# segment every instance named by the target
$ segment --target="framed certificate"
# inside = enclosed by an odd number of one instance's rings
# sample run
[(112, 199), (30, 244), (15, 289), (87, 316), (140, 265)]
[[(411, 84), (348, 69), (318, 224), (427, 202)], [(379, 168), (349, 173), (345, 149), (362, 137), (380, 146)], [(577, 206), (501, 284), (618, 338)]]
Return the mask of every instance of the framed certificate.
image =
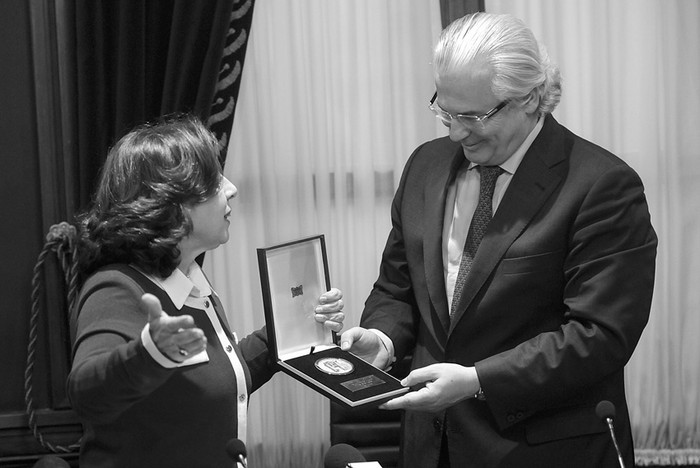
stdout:
[(264, 308), (270, 352), (282, 371), (318, 392), (348, 407), (353, 407), (372, 404), (376, 405), (408, 391), (397, 379), (336, 345), (337, 336), (314, 319), (319, 296), (330, 289), (330, 283), (324, 235), (317, 235), (257, 250)]

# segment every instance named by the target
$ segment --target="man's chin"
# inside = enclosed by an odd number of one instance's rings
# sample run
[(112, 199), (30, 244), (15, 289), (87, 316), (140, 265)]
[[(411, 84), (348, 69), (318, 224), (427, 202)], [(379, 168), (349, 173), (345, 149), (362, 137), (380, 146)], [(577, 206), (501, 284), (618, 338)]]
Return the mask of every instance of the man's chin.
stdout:
[(464, 156), (471, 162), (481, 165), (487, 165), (489, 160), (492, 156), (488, 152), (484, 151), (484, 147), (482, 143), (478, 143), (470, 146), (462, 145)]

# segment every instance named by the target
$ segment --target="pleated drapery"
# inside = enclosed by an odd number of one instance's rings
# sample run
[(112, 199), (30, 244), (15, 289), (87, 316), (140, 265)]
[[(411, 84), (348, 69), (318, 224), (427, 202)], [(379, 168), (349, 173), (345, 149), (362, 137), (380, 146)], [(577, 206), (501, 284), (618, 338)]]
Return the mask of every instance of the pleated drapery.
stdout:
[[(436, 0), (411, 0), (410, 9), (404, 0), (304, 1), (268, 0), (257, 3), (225, 171), (240, 193), (231, 203), (233, 211), (229, 242), (208, 255), (204, 265), (229, 314), (229, 321), (240, 337), (265, 323), (255, 249), (310, 235), (326, 234), (331, 283), (345, 293), (346, 329), (358, 323), (365, 298), (377, 276), (379, 257), (390, 228), (389, 205), (406, 159), (419, 143), (437, 136), (443, 128), (427, 107), (434, 90), (431, 62), (432, 47), (440, 31), (440, 9)], [(279, 374), (251, 397), (247, 443), (249, 467), (321, 467), (329, 442), (329, 401), (285, 375)]]
[(188, 113), (195, 114), (210, 125), (221, 140), (223, 160), (234, 112), (253, 11), (254, 0), (212, 0), (200, 1), (178, 0), (123, 0), (117, 1), (74, 0), (63, 2), (73, 14), (74, 43), (65, 44), (75, 48), (75, 119), (77, 149), (75, 197), (83, 209), (94, 189), (96, 175), (104, 160), (108, 149), (116, 140), (135, 126), (169, 114)]
[(486, 12), (511, 13), (525, 21), (547, 48), (551, 57), (560, 67), (563, 78), (562, 100), (554, 116), (573, 131), (615, 153), (636, 169), (644, 182), (653, 223), (659, 238), (656, 281), (650, 321), (626, 370), (626, 386), (638, 466), (700, 464), (700, 341), (697, 337), (700, 332), (700, 200), (700, 30), (700, 2), (685, 0), (592, 0), (584, 2), (571, 0), (486, 0)]
[[(390, 227), (389, 206), (404, 163), (416, 145), (446, 133), (426, 107), (434, 88), (430, 60), (441, 26), (439, 0), (412, 0), (408, 9), (405, 0), (334, 2), (326, 0), (267, 0), (257, 4), (239, 102), (227, 156), (226, 175), (240, 190), (234, 202), (230, 242), (206, 257), (205, 268), (220, 293), (239, 336), (264, 325), (255, 248), (318, 233), (326, 234), (332, 284), (346, 292), (346, 328), (358, 323), (364, 301), (377, 275), (380, 254)], [(700, 463), (700, 339), (700, 290), (696, 285), (700, 270), (700, 131), (700, 92), (697, 78), (700, 74), (700, 4), (692, 0), (594, 0), (583, 2), (572, 0), (485, 0), (485, 11), (510, 12), (523, 19), (543, 42), (564, 75), (563, 98), (554, 116), (570, 129), (619, 155), (638, 171), (645, 184), (653, 222), (660, 239), (652, 316), (625, 374), (638, 465)], [(328, 442), (328, 401), (285, 375), (279, 375), (251, 398), (248, 443), (250, 467), (320, 467)]]

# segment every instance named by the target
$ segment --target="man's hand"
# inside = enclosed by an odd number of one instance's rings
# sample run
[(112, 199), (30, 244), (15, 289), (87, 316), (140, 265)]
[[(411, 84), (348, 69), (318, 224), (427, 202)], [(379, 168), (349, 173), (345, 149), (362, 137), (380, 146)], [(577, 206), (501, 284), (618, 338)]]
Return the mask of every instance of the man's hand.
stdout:
[(411, 387), (423, 384), (420, 389), (408, 393), (382, 404), (379, 408), (391, 410), (398, 409), (407, 409), (430, 412), (435, 412), (443, 410), (461, 401), (472, 397), (479, 390), (480, 386), (475, 368), (449, 363), (438, 363), (414, 370), (402, 381), (402, 385)]
[(173, 361), (178, 362), (184, 361), (188, 356), (197, 354), (205, 350), (207, 345), (207, 339), (202, 330), (195, 327), (194, 319), (189, 315), (172, 317), (162, 310), (161, 304), (156, 296), (146, 293), (141, 298), (142, 305), (148, 313), (149, 331), (152, 339), (159, 351)]
[(319, 304), (315, 309), (315, 320), (324, 324), (325, 327), (335, 332), (340, 332), (343, 327), (343, 323), (345, 316), (342, 311), (344, 306), (342, 299), (343, 295), (341, 290), (332, 287), (330, 290), (322, 294), (319, 299)]
[(354, 327), (341, 334), (341, 349), (352, 353), (380, 369), (385, 369), (389, 363), (390, 357), (388, 351), (377, 334), (361, 327)]

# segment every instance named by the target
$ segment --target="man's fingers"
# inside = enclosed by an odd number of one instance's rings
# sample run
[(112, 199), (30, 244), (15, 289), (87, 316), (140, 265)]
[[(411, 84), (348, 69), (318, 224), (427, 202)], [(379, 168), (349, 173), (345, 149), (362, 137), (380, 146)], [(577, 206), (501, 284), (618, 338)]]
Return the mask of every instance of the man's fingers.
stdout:
[(428, 395), (427, 396), (428, 389), (422, 388), (417, 391), (413, 391), (391, 400), (379, 406), (380, 409), (393, 410), (410, 408), (418, 406), (423, 403)]
[(425, 386), (413, 391), (411, 391), (399, 397), (393, 399), (379, 406), (380, 409), (392, 410), (399, 409), (413, 409), (421, 411), (435, 411), (444, 407), (437, 405), (436, 397), (437, 397), (430, 383)]
[(408, 374), (402, 381), (402, 385), (407, 386), (412, 386), (423, 383), (427, 381), (433, 381), (438, 377), (437, 374), (430, 369), (430, 366), (427, 367), (415, 369)]

